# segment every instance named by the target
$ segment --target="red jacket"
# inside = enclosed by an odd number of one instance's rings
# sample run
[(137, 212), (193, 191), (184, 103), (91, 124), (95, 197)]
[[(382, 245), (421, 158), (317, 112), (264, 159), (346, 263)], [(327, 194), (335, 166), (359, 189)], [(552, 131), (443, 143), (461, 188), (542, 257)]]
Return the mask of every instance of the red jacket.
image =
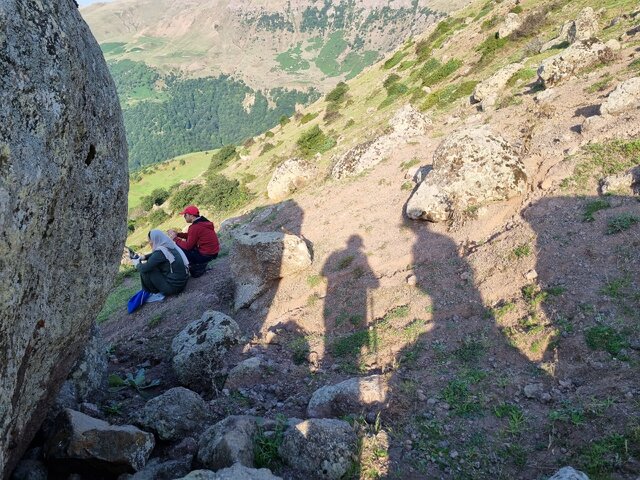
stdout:
[(218, 253), (220, 249), (219, 245), (219, 241), (212, 222), (201, 216), (196, 219), (189, 227), (187, 233), (177, 233), (177, 238), (173, 241), (181, 248), (186, 251), (192, 250), (195, 248), (203, 255), (213, 255)]

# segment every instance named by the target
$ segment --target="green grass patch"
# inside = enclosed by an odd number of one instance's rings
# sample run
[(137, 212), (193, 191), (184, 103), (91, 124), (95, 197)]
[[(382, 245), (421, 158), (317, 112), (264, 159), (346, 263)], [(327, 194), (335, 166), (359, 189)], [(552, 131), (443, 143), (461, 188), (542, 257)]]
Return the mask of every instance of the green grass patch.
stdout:
[(513, 250), (513, 254), (517, 259), (523, 258), (529, 256), (532, 252), (531, 246), (527, 243), (520, 245)]
[(470, 336), (464, 339), (459, 347), (453, 352), (455, 357), (462, 362), (469, 364), (475, 363), (484, 356), (486, 349), (484, 339)]
[(268, 436), (263, 427), (259, 424), (255, 435), (253, 439), (253, 445), (254, 463), (256, 468), (267, 468), (273, 471), (277, 471), (285, 464), (282, 458), (279, 454), (279, 449), (283, 442), (284, 435), (284, 431), (286, 427), (286, 418), (280, 415), (276, 419), (276, 424), (274, 430)]
[(334, 89), (333, 89), (326, 95), (325, 99), (327, 102), (340, 103), (346, 100), (346, 95), (349, 90), (349, 86), (344, 82), (339, 82)]
[(467, 81), (462, 83), (451, 85), (431, 93), (427, 97), (420, 107), (420, 111), (426, 111), (433, 108), (441, 109), (462, 98), (470, 96), (478, 82), (476, 81)]
[(462, 379), (456, 379), (449, 382), (447, 386), (443, 390), (441, 394), (444, 401), (447, 402), (454, 413), (461, 416), (467, 416), (479, 412), (481, 409), (481, 405), (475, 395), (470, 391), (468, 382)]
[(530, 68), (524, 68), (519, 70), (513, 75), (510, 78), (507, 82), (506, 87), (511, 88), (520, 82), (528, 82), (536, 78), (537, 78), (537, 70)]
[(616, 355), (628, 345), (623, 335), (612, 327), (604, 325), (598, 325), (585, 330), (585, 340), (590, 349), (597, 350), (606, 351), (612, 355)]
[(422, 82), (422, 86), (433, 86), (447, 78), (462, 66), (462, 61), (454, 58), (444, 64), (440, 64), (437, 60), (432, 59), (421, 68), (418, 75)]
[(336, 145), (336, 141), (332, 138), (324, 134), (318, 125), (303, 133), (298, 139), (296, 143), (301, 153), (304, 157), (308, 158), (318, 153), (323, 153), (331, 149)]
[(622, 214), (612, 218), (607, 224), (606, 234), (615, 234), (623, 232), (630, 229), (634, 225), (640, 221), (640, 218), (634, 215), (628, 214)]
[(411, 308), (407, 305), (400, 305), (402, 306), (397, 306), (388, 311), (383, 317), (383, 321), (390, 321), (397, 318), (404, 318), (408, 316)]
[(134, 294), (140, 290), (140, 286), (136, 281), (134, 286), (129, 286), (122, 284), (115, 288), (109, 295), (96, 319), (96, 323), (100, 324), (108, 320), (115, 313), (119, 311), (126, 311), (128, 301)]
[(579, 462), (582, 470), (584, 470), (594, 478), (603, 479), (613, 478), (609, 474), (616, 473), (629, 458), (638, 457), (640, 454), (640, 428), (636, 426), (623, 434), (614, 433), (605, 437), (591, 442), (579, 452)]
[(481, 57), (478, 62), (477, 67), (482, 67), (488, 64), (504, 46), (506, 46), (508, 42), (508, 38), (498, 38), (494, 35), (489, 35), (475, 50), (481, 53)]
[(402, 51), (397, 51), (392, 57), (385, 61), (382, 67), (384, 69), (388, 70), (396, 66), (397, 65), (406, 57), (407, 53)]
[(312, 288), (316, 287), (318, 285), (322, 282), (322, 277), (319, 275), (311, 275), (307, 277), (307, 284)]
[(302, 42), (299, 43), (285, 52), (276, 55), (276, 60), (279, 65), (281, 70), (288, 72), (296, 72), (310, 69), (310, 63), (302, 57)]
[(308, 123), (318, 117), (319, 113), (320, 112), (309, 112), (301, 117), (299, 123), (301, 125)]
[(606, 74), (602, 79), (594, 83), (585, 89), (586, 92), (591, 94), (604, 91), (612, 85), (613, 78), (610, 74)]
[(376, 331), (367, 329), (368, 330), (362, 330), (349, 335), (338, 338), (333, 342), (331, 352), (336, 357), (344, 357), (346, 356), (351, 358), (360, 354), (361, 350), (365, 347), (371, 352), (376, 352), (377, 350), (379, 339)]
[(445, 42), (449, 38), (458, 30), (464, 27), (464, 18), (448, 18), (440, 22), (426, 40), (429, 49), (433, 50), (441, 47)]
[(584, 207), (583, 214), (583, 222), (591, 222), (595, 221), (594, 214), (599, 211), (610, 208), (611, 204), (606, 200), (600, 199), (588, 202)]
[(330, 77), (340, 76), (341, 70), (340, 64), (337, 62), (337, 58), (347, 49), (348, 45), (344, 38), (344, 30), (337, 30), (329, 36), (329, 38), (321, 49), (315, 61), (316, 66), (326, 75)]
[(593, 144), (585, 146), (583, 150), (584, 157), (575, 168), (572, 176), (562, 183), (562, 187), (574, 186), (579, 189), (583, 190), (587, 188), (589, 180), (593, 178), (601, 178), (619, 173), (640, 164), (640, 139), (632, 140), (613, 140), (605, 143)]

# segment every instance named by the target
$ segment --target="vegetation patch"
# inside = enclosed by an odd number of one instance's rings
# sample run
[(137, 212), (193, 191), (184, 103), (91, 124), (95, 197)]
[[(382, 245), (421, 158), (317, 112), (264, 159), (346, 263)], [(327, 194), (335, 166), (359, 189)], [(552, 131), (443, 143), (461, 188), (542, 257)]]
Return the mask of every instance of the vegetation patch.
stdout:
[(211, 156), (211, 160), (205, 176), (209, 177), (213, 175), (225, 167), (233, 160), (238, 159), (237, 148), (235, 145), (226, 145), (220, 149), (215, 153)]
[(481, 53), (481, 57), (478, 62), (477, 67), (481, 67), (485, 66), (491, 62), (496, 55), (508, 42), (508, 38), (498, 38), (494, 35), (489, 35), (475, 50)]
[(299, 122), (301, 126), (307, 123), (308, 123), (318, 117), (319, 113), (320, 112), (309, 112), (301, 117)]
[(629, 214), (622, 214), (615, 217), (608, 222), (606, 232), (608, 234), (615, 234), (623, 232), (630, 229), (634, 225), (640, 221), (639, 217)]
[(389, 70), (397, 65), (406, 57), (407, 53), (402, 51), (397, 51), (393, 56), (386, 61), (385, 61), (383, 65), (383, 69)]
[(626, 347), (627, 343), (623, 335), (612, 327), (604, 325), (598, 325), (585, 330), (585, 340), (590, 349), (606, 351), (612, 355), (618, 355), (622, 349)]
[(273, 471), (277, 471), (283, 466), (284, 462), (279, 453), (279, 449), (283, 442), (284, 436), (284, 431), (286, 427), (286, 418), (280, 414), (276, 419), (275, 429), (267, 434), (263, 426), (259, 424), (256, 434), (253, 439), (254, 451), (254, 463), (256, 468), (267, 468)]
[(420, 107), (420, 110), (425, 111), (434, 108), (441, 109), (462, 98), (470, 96), (478, 82), (476, 81), (467, 81), (462, 83), (451, 85), (431, 93), (427, 97)]
[(318, 153), (323, 153), (331, 149), (336, 145), (336, 141), (332, 138), (324, 134), (320, 127), (316, 125), (309, 130), (303, 133), (298, 139), (296, 143), (301, 153), (304, 157), (308, 158)]
[(583, 222), (591, 222), (595, 221), (594, 214), (599, 211), (610, 208), (611, 204), (606, 200), (600, 199), (588, 202), (585, 206), (583, 213)]
[(452, 59), (443, 65), (435, 59), (432, 59), (423, 66), (420, 71), (419, 77), (422, 81), (422, 86), (426, 86), (430, 87), (442, 81), (448, 77), (461, 67), (463, 61), (456, 59)]

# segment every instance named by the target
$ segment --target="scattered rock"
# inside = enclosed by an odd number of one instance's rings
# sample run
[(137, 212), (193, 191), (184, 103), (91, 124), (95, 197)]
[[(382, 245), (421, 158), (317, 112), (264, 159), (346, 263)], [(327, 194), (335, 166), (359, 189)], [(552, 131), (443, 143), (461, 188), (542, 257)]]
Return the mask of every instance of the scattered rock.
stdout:
[(204, 428), (209, 417), (206, 403), (197, 393), (182, 387), (177, 387), (169, 390), (161, 395), (150, 400), (146, 403), (142, 415), (141, 424), (146, 428), (156, 433), (161, 440), (177, 440), (185, 437)]
[(522, 20), (517, 13), (508, 13), (505, 18), (504, 22), (500, 27), (498, 31), (498, 38), (506, 38), (519, 28), (522, 24)]
[(356, 146), (338, 158), (332, 170), (332, 176), (337, 179), (357, 175), (378, 164), (395, 149), (412, 139), (424, 135), (432, 122), (410, 105), (406, 105), (398, 111), (390, 121), (391, 132)]
[[(128, 177), (127, 172), (127, 146), (121, 111), (115, 87), (99, 46), (77, 9), (70, 3), (0, 1), (1, 70), (3, 78), (0, 96), (0, 228), (2, 234), (3, 264), (0, 279), (0, 459), (0, 478), (8, 478), (40, 426), (59, 389), (87, 343), (92, 325), (110, 290), (117, 271), (126, 231)], [(18, 252), (38, 252), (36, 260), (31, 253), (22, 254)]]
[(337, 384), (320, 388), (312, 395), (307, 410), (308, 417), (339, 417), (349, 414), (357, 414), (367, 410), (383, 408), (387, 401), (389, 392), (387, 381), (383, 376), (375, 375), (367, 377), (358, 377), (349, 379)]
[(434, 154), (433, 168), (408, 201), (406, 211), (409, 218), (438, 222), (447, 220), (453, 213), (462, 214), (468, 207), (493, 201), (508, 199), (525, 191), (527, 179), (524, 166), (512, 146), (502, 138), (484, 127), (472, 127), (454, 133), (441, 143)]
[(417, 276), (412, 274), (412, 275), (409, 276), (406, 281), (408, 285), (412, 286), (416, 286), (417, 284)]
[(266, 232), (244, 231), (234, 235), (230, 255), (230, 266), (236, 286), (235, 291), (235, 310), (247, 307), (276, 280), (302, 271), (309, 267), (312, 262), (311, 253), (305, 241), (300, 236), (278, 232)]
[(575, 76), (581, 70), (599, 63), (607, 63), (613, 60), (614, 56), (614, 52), (602, 42), (595, 40), (587, 40), (585, 41), (578, 41), (562, 52), (543, 61), (538, 70), (538, 77), (543, 83), (545, 87), (554, 86), (559, 84)]
[(601, 180), (600, 185), (601, 194), (636, 195), (640, 194), (640, 166), (636, 166), (622, 173), (608, 176)]
[(536, 270), (532, 269), (533, 270), (529, 270), (525, 275), (525, 279), (529, 281), (531, 281), (535, 280), (538, 276)]
[(200, 470), (194, 471), (178, 480), (282, 480), (281, 477), (274, 476), (271, 471), (265, 468), (257, 469), (247, 467), (238, 463), (230, 467), (215, 472), (208, 470)]
[(206, 311), (200, 319), (190, 323), (172, 340), (172, 349), (174, 356), (172, 364), (179, 382), (197, 391), (205, 391), (212, 388), (215, 378), (220, 372), (224, 365), (224, 356), (231, 346), (237, 344), (241, 335), (240, 328), (234, 320), (221, 312)]
[(52, 437), (48, 439), (45, 445), (45, 456), (49, 462), (58, 462), (63, 464), (71, 461), (82, 464), (97, 471), (103, 470), (113, 473), (129, 473), (143, 469), (155, 445), (153, 435), (142, 431), (131, 425), (111, 425), (103, 421), (66, 408), (58, 417), (56, 421), (56, 428)]
[(191, 469), (191, 465), (192, 457), (188, 457), (178, 460), (161, 461), (157, 459), (153, 459), (141, 470), (133, 475), (129, 476), (128, 480), (172, 480), (188, 474)]
[(234, 415), (226, 418), (208, 429), (202, 434), (198, 443), (198, 452), (197, 456), (200, 463), (207, 468), (215, 470), (231, 466), (237, 462), (248, 467), (253, 467), (253, 440), (258, 430), (259, 417)]
[(524, 66), (520, 63), (514, 63), (506, 66), (499, 70), (493, 75), (476, 86), (472, 95), (473, 102), (482, 102), (482, 106), (483, 110), (494, 105), (499, 95), (503, 90), (510, 78)]
[(589, 478), (586, 474), (571, 467), (563, 467), (551, 477), (550, 476), (549, 480), (589, 480)]
[(254, 385), (264, 378), (269, 372), (268, 364), (261, 356), (257, 356), (245, 360), (230, 370), (225, 383), (225, 387), (231, 389), (236, 389)]
[(280, 200), (306, 185), (316, 174), (316, 169), (311, 163), (299, 158), (292, 158), (287, 160), (276, 168), (271, 179), (268, 184), (267, 188), (268, 198), (275, 200)]
[(338, 480), (347, 472), (354, 460), (357, 448), (357, 436), (349, 424), (343, 421), (334, 419), (309, 419), (293, 426), (285, 431), (283, 442), (278, 452), (286, 462), (300, 473), (299, 479), (303, 476), (316, 479)]
[(640, 105), (640, 77), (635, 77), (621, 83), (610, 93), (605, 101), (600, 107), (600, 115), (614, 114), (614, 115), (630, 109), (638, 108)]
[(597, 131), (601, 129), (608, 123), (606, 117), (598, 115), (593, 115), (595, 116), (588, 117), (584, 120), (580, 127), (580, 131), (581, 135), (592, 134)]
[(549, 393), (544, 391), (544, 385), (540, 383), (535, 384), (529, 384), (525, 386), (523, 390), (526, 398), (538, 400), (546, 403), (552, 399)]
[(567, 35), (567, 40), (571, 45), (577, 41), (588, 40), (594, 38), (599, 30), (598, 19), (592, 7), (586, 7), (581, 11), (576, 20), (571, 23)]

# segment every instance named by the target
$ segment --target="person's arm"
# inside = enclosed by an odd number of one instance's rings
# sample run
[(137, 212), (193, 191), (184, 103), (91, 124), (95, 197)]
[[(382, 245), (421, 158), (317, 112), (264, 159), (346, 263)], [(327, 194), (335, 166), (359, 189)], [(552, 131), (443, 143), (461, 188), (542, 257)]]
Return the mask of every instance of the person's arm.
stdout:
[(148, 272), (158, 267), (162, 263), (167, 260), (161, 252), (154, 252), (149, 255), (146, 262), (136, 265), (136, 269), (140, 272)]
[(182, 232), (176, 232), (176, 236), (179, 238), (186, 239), (188, 238), (188, 233)]
[(192, 225), (189, 228), (184, 240), (177, 238), (174, 241), (178, 247), (185, 251), (191, 250), (197, 246), (198, 242), (198, 228)]

